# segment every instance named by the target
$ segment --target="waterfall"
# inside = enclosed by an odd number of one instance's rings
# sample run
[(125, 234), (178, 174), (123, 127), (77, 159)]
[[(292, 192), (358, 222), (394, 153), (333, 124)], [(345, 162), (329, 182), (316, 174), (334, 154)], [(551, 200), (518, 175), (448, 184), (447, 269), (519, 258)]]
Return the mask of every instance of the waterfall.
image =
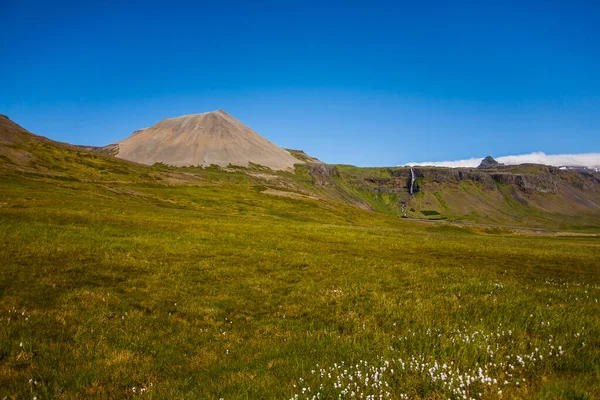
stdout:
[(415, 179), (415, 175), (413, 170), (412, 168), (410, 169), (411, 175), (411, 176), (410, 195), (414, 194), (414, 190), (413, 190)]

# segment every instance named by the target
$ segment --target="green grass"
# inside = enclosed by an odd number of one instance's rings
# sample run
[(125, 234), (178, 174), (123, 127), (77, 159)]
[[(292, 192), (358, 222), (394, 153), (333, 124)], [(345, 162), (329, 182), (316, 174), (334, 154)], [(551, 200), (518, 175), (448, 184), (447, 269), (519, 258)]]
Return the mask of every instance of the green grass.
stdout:
[[(500, 389), (507, 398), (597, 398), (600, 394), (599, 375), (600, 243), (597, 237), (527, 237), (490, 230), (483, 236), (466, 227), (433, 226), (382, 215), (333, 202), (285, 199), (261, 194), (262, 188), (246, 178), (217, 170), (195, 172), (213, 175), (199, 183), (174, 186), (159, 183), (63, 181), (39, 176), (3, 176), (0, 185), (0, 392), (2, 398), (109, 398), (142, 396), (152, 398), (288, 398), (310, 387), (311, 395), (320, 390), (324, 397), (335, 397), (346, 387), (366, 395), (369, 389), (350, 387), (349, 374), (372, 374), (377, 367), (391, 397), (452, 398), (456, 386), (445, 386), (426, 370), (445, 364), (464, 375), (486, 366), (492, 384), (472, 383), (469, 394), (496, 399)], [(525, 367), (517, 365), (517, 356), (524, 357)], [(332, 384), (341, 375), (341, 389)]]
[(336, 165), (340, 172), (354, 177), (367, 178), (390, 178), (391, 176), (390, 172), (392, 168), (380, 167), (358, 167), (351, 165), (339, 164), (341, 165)]
[[(340, 165), (341, 174), (332, 178), (332, 186), (316, 186), (306, 167), (299, 167), (296, 175), (286, 172), (269, 173), (258, 166), (246, 168), (175, 168), (163, 165), (146, 167), (80, 151), (33, 143), (22, 148), (34, 155), (25, 167), (0, 158), (0, 398), (182, 398), (199, 399), (310, 398), (320, 392), (321, 398), (378, 395), (388, 398), (534, 398), (600, 398), (600, 268), (598, 236), (563, 237), (541, 234), (518, 235), (516, 230), (497, 227), (475, 227), (405, 220), (395, 214), (401, 193), (375, 193), (357, 186), (355, 179), (392, 177), (389, 169), (361, 169)], [(264, 193), (268, 186), (296, 193), (323, 195), (331, 200), (280, 197)], [(414, 197), (420, 211), (431, 196), (421, 192)], [(357, 199), (371, 205), (379, 214), (352, 206)], [(460, 378), (470, 383), (460, 388)]]
[(421, 214), (425, 215), (426, 216), (437, 216), (441, 214), (437, 211), (433, 210), (421, 210)]
[(442, 196), (439, 192), (434, 192), (433, 194), (436, 198), (440, 204), (444, 209), (448, 209), (447, 203), (445, 201)]

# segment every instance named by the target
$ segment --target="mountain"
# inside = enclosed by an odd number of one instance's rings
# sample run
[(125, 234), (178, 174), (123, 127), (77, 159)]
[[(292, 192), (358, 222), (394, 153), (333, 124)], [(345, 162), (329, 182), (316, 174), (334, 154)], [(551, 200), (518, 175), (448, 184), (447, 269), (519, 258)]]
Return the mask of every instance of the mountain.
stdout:
[(12, 164), (23, 164), (36, 161), (34, 155), (29, 150), (30, 145), (45, 146), (54, 146), (64, 148), (74, 148), (76, 147), (65, 143), (56, 142), (42, 136), (36, 135), (30, 132), (13, 121), (8, 116), (0, 114), (0, 159), (10, 162)]
[(287, 151), (266, 139), (223, 110), (219, 110), (200, 114), (194, 114), (164, 119), (152, 127), (136, 131), (132, 135), (116, 144), (118, 148), (116, 157), (148, 165), (159, 163), (178, 166), (204, 166), (217, 165), (223, 167), (230, 165), (245, 166), (256, 164), (268, 167), (274, 170), (293, 170), (295, 164), (303, 163)]
[[(187, 167), (181, 168), (164, 163), (149, 166), (117, 158), (114, 154), (123, 150), (121, 143), (101, 148), (69, 145), (33, 134), (2, 115), (0, 119), (0, 183), (9, 179), (21, 182), (51, 182), (58, 187), (75, 187), (93, 192), (100, 190), (117, 191), (125, 196), (137, 193), (132, 185), (148, 184), (161, 186), (204, 185), (251, 187), (267, 196), (277, 196), (334, 208), (347, 205), (395, 216), (423, 220), (443, 220), (453, 222), (542, 228), (554, 230), (597, 230), (600, 225), (600, 173), (589, 169), (564, 169), (536, 164), (526, 164), (517, 166), (493, 165), (486, 168), (401, 167), (361, 168), (348, 165), (332, 165), (323, 163), (299, 150), (288, 150), (295, 158), (288, 162), (295, 170), (284, 173), (270, 171), (257, 166), (220, 168)], [(166, 120), (156, 125), (175, 123), (170, 135), (177, 138), (176, 125), (191, 130), (198, 124), (207, 125), (206, 118), (227, 128), (226, 137), (232, 133), (231, 120), (219, 112)], [(148, 135), (154, 127), (139, 132), (132, 137)], [(157, 130), (157, 137), (169, 130), (163, 126)], [(152, 135), (144, 140), (152, 142)]]
[(483, 159), (477, 168), (481, 169), (483, 168), (487, 168), (500, 165), (494, 158), (488, 155)]
[(88, 146), (79, 146), (55, 141), (32, 133), (11, 120), (6, 116), (0, 114), (0, 183), (5, 179), (12, 177), (16, 179), (50, 180), (59, 186), (61, 182), (93, 182), (93, 184), (112, 182), (138, 182), (143, 183), (166, 182), (182, 182), (189, 181), (194, 177), (188, 177), (184, 173), (153, 171), (146, 166), (115, 158), (107, 151), (110, 147), (100, 148)]
[(0, 149), (4, 149), (4, 153), (8, 153), (8, 149), (13, 145), (22, 144), (30, 140), (34, 140), (47, 142), (51, 142), (51, 140), (34, 134), (30, 132), (13, 121), (7, 115), (0, 114)]

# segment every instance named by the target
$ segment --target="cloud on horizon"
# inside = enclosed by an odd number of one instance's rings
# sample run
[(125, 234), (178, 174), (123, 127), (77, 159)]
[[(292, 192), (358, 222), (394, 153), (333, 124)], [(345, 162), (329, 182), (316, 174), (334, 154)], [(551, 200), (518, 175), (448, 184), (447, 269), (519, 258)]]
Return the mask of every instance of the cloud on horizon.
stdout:
[[(578, 166), (598, 169), (600, 166), (600, 153), (564, 154), (548, 155), (542, 152), (536, 152), (528, 154), (503, 156), (495, 158), (498, 162), (508, 165), (514, 165), (530, 163), (541, 164), (555, 166)], [(474, 158), (452, 161), (429, 162), (407, 163), (403, 166), (437, 166), (454, 168), (463, 167), (477, 167), (483, 159), (483, 158)]]

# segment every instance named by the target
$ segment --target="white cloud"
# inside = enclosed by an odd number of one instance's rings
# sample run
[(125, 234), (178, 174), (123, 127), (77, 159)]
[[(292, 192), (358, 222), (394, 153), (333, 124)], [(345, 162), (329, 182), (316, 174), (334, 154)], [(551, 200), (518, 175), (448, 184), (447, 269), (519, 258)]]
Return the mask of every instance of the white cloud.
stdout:
[[(564, 154), (548, 155), (542, 152), (535, 152), (529, 154), (504, 156), (495, 158), (498, 162), (508, 165), (515, 165), (529, 163), (542, 164), (556, 166), (584, 166), (590, 168), (600, 168), (600, 153), (568, 154)], [(477, 167), (484, 158), (471, 158), (467, 159), (454, 161), (429, 162), (409, 163), (403, 165), (405, 166), (437, 166), (454, 168), (461, 167)]]
[(403, 165), (405, 166), (435, 166), (455, 168), (460, 167), (477, 167), (484, 158), (472, 158), (468, 159), (453, 161), (428, 162), (410, 163)]
[(600, 153), (568, 154), (548, 155), (542, 152), (530, 153), (532, 154), (511, 156), (498, 157), (497, 161), (509, 165), (513, 165), (527, 163), (533, 163), (557, 166), (585, 166), (591, 168), (596, 168), (600, 167)]

